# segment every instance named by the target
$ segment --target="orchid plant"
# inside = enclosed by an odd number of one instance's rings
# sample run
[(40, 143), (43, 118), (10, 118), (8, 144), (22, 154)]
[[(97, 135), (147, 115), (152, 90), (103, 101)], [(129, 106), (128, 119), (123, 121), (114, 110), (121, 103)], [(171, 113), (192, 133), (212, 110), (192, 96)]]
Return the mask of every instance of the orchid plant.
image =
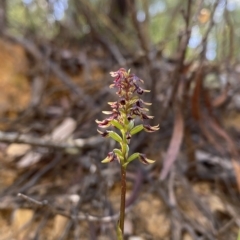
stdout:
[[(109, 115), (107, 118), (101, 121), (96, 120), (96, 122), (100, 128), (107, 128), (112, 127), (113, 130), (97, 131), (104, 137), (110, 137), (120, 144), (120, 148), (113, 149), (101, 163), (108, 163), (116, 160), (120, 163), (121, 169), (121, 193), (120, 214), (118, 226), (118, 240), (123, 239), (125, 211), (126, 187), (126, 169), (129, 163), (138, 158), (143, 164), (150, 164), (154, 162), (154, 160), (148, 159), (145, 154), (137, 152), (134, 153), (129, 156), (129, 146), (132, 136), (142, 131), (143, 130), (151, 133), (156, 131), (159, 129), (159, 125), (155, 126), (151, 126), (145, 123), (146, 120), (154, 118), (146, 114), (150, 110), (146, 107), (152, 104), (144, 102), (140, 97), (143, 93), (150, 91), (144, 89), (139, 86), (139, 84), (144, 82), (134, 74), (130, 74), (130, 70), (126, 71), (124, 68), (120, 68), (117, 72), (110, 72), (110, 75), (115, 78), (113, 82), (110, 86), (110, 88), (117, 88), (118, 101), (108, 103), (112, 109), (111, 111), (103, 111), (103, 113)], [(135, 122), (136, 118), (140, 118), (143, 122), (135, 126)]]

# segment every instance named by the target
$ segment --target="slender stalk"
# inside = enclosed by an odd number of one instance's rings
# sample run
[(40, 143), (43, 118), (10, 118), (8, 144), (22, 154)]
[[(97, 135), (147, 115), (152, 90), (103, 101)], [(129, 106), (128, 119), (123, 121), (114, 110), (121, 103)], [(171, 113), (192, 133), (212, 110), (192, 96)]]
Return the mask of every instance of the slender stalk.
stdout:
[(126, 193), (126, 171), (125, 167), (121, 166), (121, 198), (120, 209), (120, 213), (119, 226), (122, 232), (123, 235), (124, 233), (124, 226), (125, 210)]

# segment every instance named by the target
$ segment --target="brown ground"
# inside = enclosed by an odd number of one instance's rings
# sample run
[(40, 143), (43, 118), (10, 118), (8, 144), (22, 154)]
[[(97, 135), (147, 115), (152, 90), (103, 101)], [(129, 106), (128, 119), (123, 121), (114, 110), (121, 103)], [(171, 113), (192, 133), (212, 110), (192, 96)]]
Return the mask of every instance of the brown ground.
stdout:
[[(40, 239), (44, 240), (71, 239), (115, 239), (115, 222), (105, 223), (82, 220), (78, 222), (70, 219), (62, 214), (62, 210), (69, 213), (73, 216), (79, 212), (92, 215), (105, 216), (118, 212), (120, 191), (119, 180), (119, 169), (117, 163), (108, 166), (100, 164), (100, 160), (112, 145), (108, 142), (104, 142), (94, 148), (84, 149), (77, 152), (73, 149), (57, 149), (33, 147), (27, 144), (0, 143), (0, 240), (17, 240)], [(216, 169), (207, 167), (209, 179), (203, 177), (187, 178), (179, 171), (186, 162), (186, 153), (183, 149), (179, 157), (178, 164), (170, 182), (159, 183), (159, 177), (160, 161), (166, 150), (165, 145), (169, 139), (161, 140), (162, 144), (160, 148), (154, 145), (155, 138), (148, 146), (159, 161), (149, 168), (133, 164), (129, 169), (128, 186), (128, 197), (134, 195), (134, 200), (127, 210), (126, 223), (126, 238), (130, 240), (153, 239), (181, 239), (185, 240), (196, 239), (237, 239), (239, 219), (238, 208), (238, 194), (236, 182), (229, 184), (229, 179), (224, 183), (210, 174)], [(102, 102), (114, 96), (106, 87), (109, 83), (108, 73), (97, 62), (91, 62), (86, 70), (80, 69), (73, 73), (69, 72), (71, 79), (95, 99), (99, 100), (97, 113), (86, 113), (83, 106), (78, 106), (78, 102), (57, 78), (50, 75), (45, 85), (42, 101), (35, 109), (28, 108), (31, 101), (34, 86), (30, 77), (31, 63), (21, 46), (0, 40), (0, 87), (1, 91), (0, 104), (1, 130), (7, 132), (19, 132), (37, 137), (42, 137), (54, 132), (61, 123), (68, 118), (74, 119), (76, 125), (67, 138), (84, 138), (96, 135), (96, 126), (94, 119), (102, 116), (98, 113), (107, 105)], [(234, 128), (239, 131), (239, 114), (234, 111), (231, 115), (227, 114), (224, 118), (225, 127)], [(42, 154), (36, 163), (28, 162), (25, 167), (20, 167), (19, 163), (28, 151), (35, 151)], [(50, 202), (51, 207), (42, 207), (17, 197), (18, 191), (39, 201), (46, 199)], [(144, 169), (140, 188), (134, 193), (133, 188), (138, 182), (138, 169)], [(161, 129), (159, 134), (169, 134), (170, 129)], [(43, 172), (55, 160), (54, 166)], [(88, 81), (83, 81), (85, 74), (89, 77)], [(139, 146), (147, 151), (146, 144)]]

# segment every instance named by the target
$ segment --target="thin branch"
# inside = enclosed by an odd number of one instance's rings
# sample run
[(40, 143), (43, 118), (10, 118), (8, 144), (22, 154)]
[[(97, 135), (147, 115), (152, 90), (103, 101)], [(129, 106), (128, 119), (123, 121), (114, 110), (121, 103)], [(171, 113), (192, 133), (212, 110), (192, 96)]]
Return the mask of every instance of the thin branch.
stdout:
[(142, 27), (139, 22), (137, 18), (137, 12), (136, 5), (135, 1), (131, 0), (131, 1), (128, 0), (128, 5), (131, 12), (132, 21), (138, 35), (138, 38), (140, 42), (141, 46), (143, 50), (146, 54), (146, 55), (149, 60), (149, 44), (148, 39), (150, 39), (146, 31), (144, 33)]
[(85, 220), (93, 222), (101, 222), (108, 223), (114, 221), (115, 221), (119, 218), (119, 214), (115, 214), (111, 216), (101, 217), (91, 215), (83, 213), (80, 213), (76, 215), (74, 214), (72, 214), (64, 210), (57, 209), (57, 208), (49, 204), (47, 200), (39, 201), (24, 194), (20, 193), (19, 192), (17, 196), (32, 204), (34, 204), (38, 206), (39, 207), (44, 207), (46, 208), (55, 214), (59, 214), (60, 215), (68, 218), (73, 220), (77, 220), (80, 221)]
[(0, 142), (11, 143), (22, 143), (31, 145), (36, 146), (40, 146), (42, 147), (63, 149), (66, 148), (75, 148), (79, 149), (86, 148), (93, 148), (97, 146), (102, 143), (104, 139), (102, 137), (96, 136), (91, 137), (84, 139), (79, 139), (69, 140), (65, 142), (60, 142), (54, 141), (50, 139), (33, 137), (25, 134), (13, 133), (7, 133), (0, 131)]

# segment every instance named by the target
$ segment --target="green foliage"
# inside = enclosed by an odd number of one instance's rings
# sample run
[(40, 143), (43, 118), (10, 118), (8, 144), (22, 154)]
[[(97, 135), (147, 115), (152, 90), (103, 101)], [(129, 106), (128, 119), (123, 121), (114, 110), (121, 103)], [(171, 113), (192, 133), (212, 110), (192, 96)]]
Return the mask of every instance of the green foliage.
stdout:
[[(55, 38), (58, 34), (62, 33), (62, 27), (68, 30), (69, 35), (79, 38), (89, 33), (89, 26), (81, 9), (81, 5), (85, 3), (74, 0), (60, 0), (56, 1), (32, 0), (27, 4), (22, 0), (7, 0), (7, 11), (8, 25), (10, 32), (19, 35), (30, 34), (51, 40)], [(150, 44), (162, 44), (165, 56), (173, 56), (177, 49), (179, 39), (178, 35), (184, 31), (185, 27), (185, 22), (182, 11), (187, 9), (187, 0), (152, 0), (146, 1), (142, 0), (138, 0), (136, 6), (139, 23)], [(234, 59), (239, 58), (240, 54), (239, 30), (240, 18), (240, 3), (236, 0), (232, 0), (224, 5), (221, 1), (217, 7), (214, 16), (214, 24), (210, 32), (208, 39), (208, 58), (211, 60), (221, 60), (226, 58)], [(214, 7), (215, 1), (205, 0), (201, 8), (207, 13), (205, 17), (206, 21), (202, 21), (201, 12), (197, 3), (192, 4), (190, 20), (190, 29), (198, 29), (198, 35), (193, 30), (190, 42), (192, 43), (197, 41), (201, 41), (201, 37), (203, 37), (211, 24), (211, 14)], [(100, 15), (91, 18), (92, 23), (99, 26), (96, 27), (102, 34), (111, 36), (114, 41), (119, 42), (115, 32), (119, 30), (119, 26), (110, 34), (110, 24), (105, 21), (110, 18), (111, 4), (111, 0), (92, 0), (87, 3), (92, 5)], [(122, 27), (119, 33), (125, 33), (128, 37), (128, 41), (125, 41), (121, 35), (121, 41), (130, 49), (135, 49), (139, 42), (138, 35), (135, 34), (136, 29), (133, 25), (129, 14), (122, 17)], [(195, 43), (194, 46), (190, 44), (187, 53), (187, 58), (191, 59), (199, 55), (200, 50)], [(63, 17), (59, 19), (55, 16), (56, 3), (63, 4), (65, 2), (69, 7), (63, 10)], [(88, 12), (90, 16), (95, 13)], [(104, 21), (101, 16), (106, 16)]]

